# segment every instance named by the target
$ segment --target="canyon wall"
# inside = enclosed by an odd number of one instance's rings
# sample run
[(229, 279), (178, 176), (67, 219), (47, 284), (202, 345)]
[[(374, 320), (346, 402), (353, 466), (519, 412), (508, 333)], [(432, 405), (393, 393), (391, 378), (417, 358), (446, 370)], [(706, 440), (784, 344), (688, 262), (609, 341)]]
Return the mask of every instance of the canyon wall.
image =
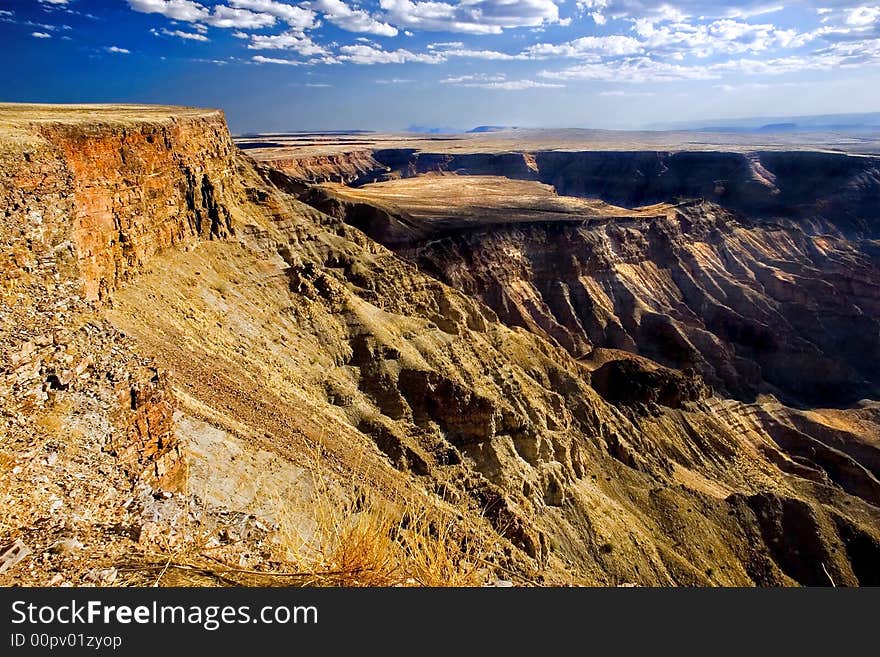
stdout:
[(181, 484), (183, 458), (173, 426), (174, 399), (165, 375), (137, 353), (131, 342), (101, 317), (101, 306), (112, 302), (112, 293), (166, 248), (183, 247), (201, 238), (224, 238), (233, 232), (228, 200), (235, 197), (235, 149), (221, 113), (209, 111), (130, 122), (113, 117), (88, 121), (36, 120), (27, 129), (15, 128), (6, 137), (0, 170), (0, 205), (3, 209), (3, 345), (6, 366), (3, 373), (4, 412), (22, 431), (29, 415), (48, 413), (63, 398), (82, 406), (109, 409), (108, 427), (90, 427), (102, 449), (114, 455), (131, 478), (173, 488)]
[(375, 158), (372, 151), (366, 150), (303, 156), (281, 157), (272, 159), (272, 167), (292, 177), (309, 183), (328, 182), (353, 183), (364, 180), (371, 180), (388, 172), (389, 168)]
[(681, 203), (669, 217), (622, 221), (610, 220), (597, 225), (543, 224), (462, 230), (444, 237), (397, 247), (398, 251), (449, 284), (485, 301), (507, 324), (521, 326), (557, 342), (576, 357), (588, 357), (596, 347), (638, 353), (675, 369), (695, 368), (714, 389), (747, 401), (767, 392), (796, 404), (847, 404), (880, 394), (880, 268), (867, 256), (843, 238), (812, 236), (796, 225), (757, 224), (709, 202)]
[(493, 175), (525, 180), (535, 180), (554, 186), (560, 195), (595, 198), (620, 206), (634, 207), (669, 201), (702, 198), (753, 216), (784, 217), (793, 219), (812, 232), (839, 232), (847, 236), (876, 239), (880, 233), (880, 158), (845, 154), (796, 151), (717, 152), (615, 151), (552, 151), (492, 153), (433, 153), (407, 149), (378, 149), (370, 153), (335, 154), (322, 160), (322, 167), (310, 167), (311, 158), (298, 156), (270, 162), (272, 166), (310, 182), (337, 181), (356, 186), (394, 178), (441, 172), (469, 175)]
[[(828, 409), (809, 413), (774, 402), (748, 404), (713, 393), (699, 372), (711, 375), (706, 322), (749, 345), (752, 326), (727, 311), (741, 294), (742, 313), (757, 313), (772, 329), (784, 314), (717, 273), (716, 257), (773, 262), (791, 236), (780, 231), (776, 246), (753, 242), (721, 208), (694, 206), (643, 228), (630, 219), (585, 234), (569, 226), (519, 227), (520, 232), (448, 237), (404, 258), (344, 221), (300, 203), (284, 180), (234, 151), (218, 112), (132, 109), (140, 118), (123, 121), (96, 118), (28, 124), (3, 144), (3, 382), (2, 413), (10, 439), (0, 457), (28, 466), (3, 474), (3, 501), (14, 495), (1, 538), (26, 536), (51, 563), (55, 540), (72, 532), (88, 537), (93, 553), (107, 540), (132, 550), (141, 544), (129, 508), (158, 517), (166, 496), (152, 488), (178, 483), (187, 446), (174, 416), (178, 412), (253, 449), (310, 468), (316, 479), (356, 482), (342, 494), (357, 499), (365, 489), (395, 500), (418, 499), (450, 511), (459, 525), (491, 530), (493, 550), (486, 568), (522, 583), (689, 585), (871, 584), (880, 580), (880, 470), (875, 433), (880, 417), (870, 403), (841, 418)], [(813, 254), (796, 272), (744, 262), (741, 275), (773, 289), (777, 302), (822, 303), (821, 312), (855, 323), (853, 306), (876, 298), (864, 261), (836, 261), (847, 273), (848, 296), (832, 301), (819, 281), (832, 267)], [(243, 534), (237, 563), (256, 569), (281, 565), (273, 541), (249, 543)], [(203, 501), (188, 497), (179, 524), (195, 523)], [(805, 239), (798, 249), (826, 249), (834, 261), (843, 248)], [(225, 480), (233, 459), (212, 461), (214, 480)], [(552, 301), (543, 320), (531, 298), (535, 290)], [(733, 231), (739, 247), (727, 254), (719, 236)], [(582, 293), (598, 308), (591, 314), (574, 310)], [(748, 382), (747, 366), (716, 379)], [(804, 301), (788, 276), (809, 278)], [(131, 489), (145, 480), (151, 488), (135, 502)], [(520, 156), (524, 175), (540, 165)], [(593, 351), (600, 336), (617, 347)], [(704, 288), (688, 287), (689, 276), (699, 275)], [(847, 373), (864, 366), (842, 358)], [(278, 537), (267, 520), (261, 535)], [(86, 510), (58, 517), (59, 508)], [(485, 167), (482, 155), (468, 166)]]
[(71, 237), (86, 295), (90, 300), (103, 298), (154, 254), (173, 245), (181, 245), (197, 237), (226, 237), (232, 232), (230, 212), (221, 199), (234, 196), (234, 191), (226, 189), (235, 178), (234, 147), (229, 137), (222, 113), (214, 112), (186, 119), (142, 124), (132, 128), (96, 124), (87, 128), (59, 124), (42, 126), (40, 133), (52, 146), (65, 167), (67, 193), (73, 209)]

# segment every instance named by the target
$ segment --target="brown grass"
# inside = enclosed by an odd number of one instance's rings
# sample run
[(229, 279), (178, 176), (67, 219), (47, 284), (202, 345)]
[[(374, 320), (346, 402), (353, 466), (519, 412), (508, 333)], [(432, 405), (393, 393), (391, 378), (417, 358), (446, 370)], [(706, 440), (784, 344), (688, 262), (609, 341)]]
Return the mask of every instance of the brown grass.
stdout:
[(452, 506), (433, 502), (430, 497), (390, 499), (365, 485), (365, 480), (353, 474), (347, 482), (331, 478), (316, 456), (310, 469), (314, 483), (312, 494), (308, 499), (275, 499), (277, 525), (271, 535), (272, 557), (261, 561), (275, 566), (264, 571), (242, 567), (216, 555), (210, 539), (217, 534), (217, 527), (174, 549), (171, 545), (118, 567), (123, 579), (118, 583), (136, 586), (194, 586), (227, 585), (262, 586), (338, 586), (342, 587), (443, 586), (463, 587), (480, 586), (492, 578), (495, 557), (501, 553), (498, 535)]

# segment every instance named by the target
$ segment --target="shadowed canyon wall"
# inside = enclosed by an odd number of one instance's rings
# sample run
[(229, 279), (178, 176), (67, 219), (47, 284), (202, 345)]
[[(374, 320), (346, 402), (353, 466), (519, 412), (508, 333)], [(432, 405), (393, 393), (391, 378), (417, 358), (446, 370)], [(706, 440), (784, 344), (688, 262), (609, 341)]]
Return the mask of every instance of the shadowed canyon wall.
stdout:
[(299, 157), (270, 161), (273, 167), (310, 182), (344, 182), (356, 186), (390, 178), (436, 172), (451, 172), (466, 175), (496, 175), (525, 180), (534, 180), (553, 185), (560, 195), (599, 198), (611, 204), (634, 207), (679, 199), (702, 198), (750, 215), (795, 218), (813, 232), (839, 231), (848, 236), (873, 238), (880, 236), (880, 158), (854, 155), (800, 151), (716, 152), (616, 151), (566, 151), (456, 154), (423, 152), (412, 149), (377, 149), (370, 154), (375, 165), (370, 167), (366, 153), (340, 153), (323, 162), (324, 168), (310, 167), (311, 158)]

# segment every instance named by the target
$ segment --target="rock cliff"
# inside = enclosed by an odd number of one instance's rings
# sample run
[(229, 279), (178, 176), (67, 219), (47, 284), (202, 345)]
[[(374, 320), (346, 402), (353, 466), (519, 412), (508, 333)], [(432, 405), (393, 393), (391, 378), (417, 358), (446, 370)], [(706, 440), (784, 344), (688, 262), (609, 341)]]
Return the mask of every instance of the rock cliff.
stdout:
[[(847, 236), (877, 239), (880, 216), (876, 200), (880, 191), (880, 161), (877, 157), (827, 152), (789, 151), (724, 152), (720, 151), (546, 151), (497, 153), (434, 153), (402, 148), (334, 155), (321, 170), (313, 169), (304, 177), (294, 163), (299, 157), (269, 160), (271, 165), (310, 182), (338, 181), (356, 185), (444, 171), (464, 175), (491, 175), (551, 184), (560, 195), (595, 198), (627, 208), (680, 199), (701, 198), (752, 216), (786, 217), (809, 223), (814, 230), (840, 232)], [(349, 174), (348, 156), (360, 164), (355, 174)]]

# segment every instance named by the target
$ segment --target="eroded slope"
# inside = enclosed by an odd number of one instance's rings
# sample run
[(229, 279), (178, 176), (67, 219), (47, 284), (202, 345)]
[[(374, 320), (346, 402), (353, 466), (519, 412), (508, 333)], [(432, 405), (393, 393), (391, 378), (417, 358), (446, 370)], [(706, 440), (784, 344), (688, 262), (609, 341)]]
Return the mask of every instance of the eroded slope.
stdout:
[[(234, 150), (218, 114), (189, 118), (171, 115), (122, 129), (110, 121), (92, 121), (71, 140), (71, 131), (19, 126), (40, 151), (17, 152), (13, 144), (5, 171), (60, 171), (52, 195), (36, 194), (19, 180), (6, 184), (7, 287), (4, 376), (21, 376), (11, 361), (27, 334), (44, 334), (63, 319), (72, 326), (94, 317), (102, 336), (116, 336), (128, 352), (92, 339), (90, 374), (57, 386), (47, 360), (30, 360), (23, 383), (4, 398), (4, 463), (21, 464), (3, 471), (7, 509), (2, 541), (20, 539), (44, 551), (60, 535), (72, 535), (97, 554), (89, 569), (49, 549), (38, 570), (23, 562), (3, 575), (7, 582), (32, 581), (55, 571), (79, 584), (99, 565), (104, 571), (120, 563), (122, 551), (149, 552), (155, 533), (110, 531), (121, 524), (143, 528), (146, 512), (175, 546), (216, 530), (209, 519), (242, 511), (263, 515), (244, 523), (248, 540), (230, 542), (228, 529), (212, 536), (224, 557), (251, 569), (277, 570), (277, 524), (253, 498), (271, 490), (253, 484), (260, 462), (275, 491), (304, 472), (344, 484), (352, 471), (373, 491), (456, 509), (460, 524), (492, 531), (497, 541), (487, 556), (485, 579), (500, 575), (521, 582), (617, 584), (779, 584), (876, 583), (880, 528), (876, 494), (877, 412), (868, 404), (856, 420), (827, 411), (802, 414), (769, 405), (751, 406), (713, 396), (697, 376), (609, 352), (605, 363), (584, 362), (541, 332), (508, 325), (482, 298), (448, 285), (341, 220), (304, 205), (283, 189), (288, 185)], [(127, 353), (156, 369), (151, 383), (164, 386), (161, 401), (171, 413), (171, 435), (138, 434), (163, 454), (172, 444), (197, 465), (166, 484), (135, 472), (117, 481), (105, 504), (121, 519), (80, 501), (87, 516), (63, 513), (46, 494), (26, 495), (52, 467), (74, 477), (55, 493), (60, 502), (87, 498), (72, 461), (41, 457), (47, 439), (76, 453), (88, 446), (93, 485), (110, 480), (124, 426), (113, 422), (115, 405), (94, 404), (93, 424), (76, 424), (83, 408), (70, 401), (98, 399), (112, 388), (106, 373)], [(823, 459), (797, 453), (809, 426), (825, 427)], [(70, 315), (62, 315), (49, 282), (64, 282)], [(616, 375), (641, 395), (614, 397), (609, 386)], [(230, 482), (238, 476), (253, 495), (229, 495)], [(141, 395), (135, 389), (123, 414), (136, 413)], [(40, 392), (35, 407), (25, 406), (27, 385)], [(43, 410), (54, 413), (55, 423), (37, 425)], [(636, 363), (613, 371), (600, 368), (620, 361)], [(114, 229), (100, 236), (105, 217), (112, 217)], [(51, 212), (50, 232), (35, 225)], [(143, 197), (133, 193), (160, 178)]]

